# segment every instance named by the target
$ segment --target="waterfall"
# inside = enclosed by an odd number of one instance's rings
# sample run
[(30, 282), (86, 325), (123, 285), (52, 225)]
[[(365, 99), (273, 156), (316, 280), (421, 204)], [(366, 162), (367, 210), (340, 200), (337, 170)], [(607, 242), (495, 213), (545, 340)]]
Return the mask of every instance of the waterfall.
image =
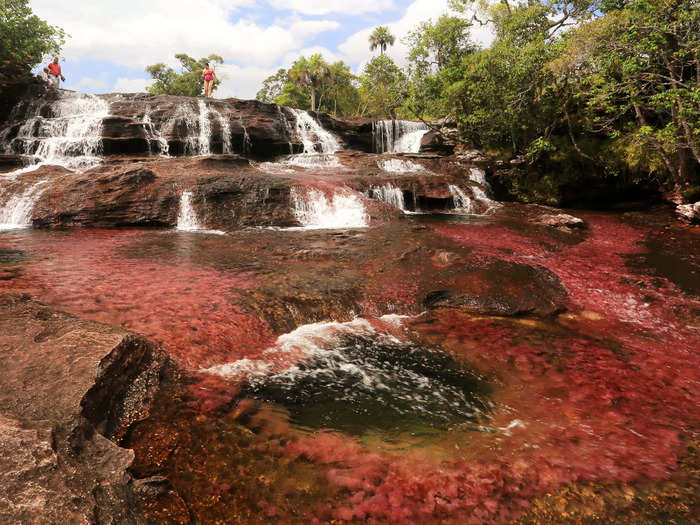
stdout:
[(488, 181), (487, 183), (486, 178), (486, 174), (484, 170), (479, 168), (474, 167), (470, 169), (469, 178), (470, 180), (487, 188), (489, 187)]
[(333, 229), (362, 228), (368, 226), (368, 219), (361, 199), (355, 194), (348, 191), (334, 194), (330, 200), (321, 190), (313, 189), (302, 195), (297, 189), (292, 188), (290, 195), (294, 215), (305, 229)]
[(199, 127), (199, 131), (198, 144), (199, 146), (198, 155), (209, 155), (211, 152), (210, 148), (211, 138), (211, 132), (210, 112), (208, 107), (203, 100), (198, 100), (199, 112), (199, 117), (198, 121)]
[[(238, 118), (241, 126), (243, 130), (242, 145), (241, 150), (244, 155), (250, 152), (252, 148), (252, 142), (248, 133), (245, 125), (241, 116), (239, 114)], [(227, 126), (227, 131), (230, 135), (230, 130)], [(230, 143), (229, 146), (230, 149)], [(228, 127), (228, 122), (227, 125)]]
[(5, 152), (32, 155), (43, 165), (58, 165), (74, 171), (82, 172), (94, 167), (101, 162), (102, 137), (102, 120), (110, 114), (108, 104), (103, 100), (93, 95), (59, 92), (57, 100), (48, 105), (45, 99), (37, 99), (31, 102), (25, 113), (28, 117), (19, 129), (16, 137), (9, 142)]
[(191, 204), (192, 191), (187, 190), (182, 193), (180, 201), (180, 210), (177, 223), (177, 230), (184, 231), (198, 231), (203, 229), (199, 224), (197, 216)]
[(429, 130), (428, 126), (419, 122), (396, 120), (380, 120), (374, 122), (372, 131), (375, 150), (378, 153), (419, 153), (422, 139)]
[(404, 192), (400, 189), (388, 183), (380, 187), (372, 189), (372, 198), (386, 203), (405, 212)]
[(340, 145), (335, 137), (321, 126), (308, 112), (297, 109), (291, 109), (296, 118), (296, 133), (298, 138), (302, 141), (304, 148), (304, 154), (312, 154), (317, 153), (316, 148), (318, 142), (321, 149), (320, 153), (327, 154), (333, 154), (341, 149)]
[(472, 213), (472, 203), (471, 198), (466, 195), (462, 189), (455, 185), (449, 185), (449, 190), (452, 195), (454, 204), (456, 210), (469, 214)]
[(158, 145), (159, 153), (164, 156), (168, 156), (169, 152), (169, 144), (162, 136), (155, 127), (150, 117), (149, 109), (147, 109), (142, 119), (142, 123), (147, 141), (149, 154), (152, 153), (152, 142), (156, 142)]
[(304, 149), (302, 155), (294, 155), (286, 161), (287, 164), (307, 168), (338, 168), (342, 166), (334, 154), (342, 148), (333, 134), (323, 128), (315, 118), (305, 111), (296, 109), (288, 109), (294, 114), (296, 121), (295, 131), (298, 139), (302, 142)]
[(11, 196), (0, 209), (0, 230), (24, 228), (31, 226), (31, 214), (34, 206), (37, 201), (46, 188), (43, 186), (49, 181), (43, 180), (34, 184), (20, 195)]
[(216, 119), (220, 127), (222, 148), (223, 154), (229, 154), (233, 152), (229, 119), (220, 113), (216, 108), (208, 104), (203, 100), (198, 100), (196, 108), (191, 103), (183, 103), (178, 106), (173, 114), (163, 126), (163, 134), (168, 136), (172, 139), (180, 138), (184, 140), (184, 156), (206, 156), (212, 154), (212, 119)]

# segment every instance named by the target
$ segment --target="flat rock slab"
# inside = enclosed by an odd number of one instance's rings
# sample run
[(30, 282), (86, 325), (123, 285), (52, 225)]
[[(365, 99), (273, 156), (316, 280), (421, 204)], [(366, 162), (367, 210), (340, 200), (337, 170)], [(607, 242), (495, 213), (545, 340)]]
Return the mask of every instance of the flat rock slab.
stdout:
[(126, 471), (134, 457), (132, 451), (120, 448), (111, 440), (120, 437), (131, 423), (146, 416), (166, 361), (163, 351), (141, 337), (126, 331), (82, 319), (51, 309), (25, 296), (0, 293), (0, 523), (86, 523), (103, 522), (126, 523), (135, 522), (129, 476)]

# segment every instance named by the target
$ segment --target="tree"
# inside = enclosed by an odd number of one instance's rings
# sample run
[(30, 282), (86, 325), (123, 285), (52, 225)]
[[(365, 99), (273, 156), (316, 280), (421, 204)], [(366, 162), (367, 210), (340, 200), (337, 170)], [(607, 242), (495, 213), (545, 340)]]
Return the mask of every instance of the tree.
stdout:
[(341, 61), (333, 64), (326, 64), (322, 57), (315, 60), (302, 57), (291, 68), (301, 77), (300, 71), (307, 68), (311, 62), (317, 62), (323, 71), (322, 81), (314, 85), (306, 76), (293, 81), (289, 70), (281, 69), (263, 81), (263, 87), (259, 90), (256, 98), (264, 102), (273, 102), (278, 104), (306, 110), (311, 109), (312, 88), (314, 88), (315, 111), (326, 111), (335, 115), (350, 115), (356, 112), (360, 104), (360, 99), (357, 87), (357, 79), (352, 73), (349, 67)]
[(311, 106), (311, 111), (317, 111), (317, 93), (330, 79), (330, 73), (328, 65), (320, 54), (315, 54), (308, 59), (303, 56), (295, 62), (289, 72), (289, 78), (297, 85), (310, 88)]
[(409, 104), (411, 109), (418, 117), (439, 118), (447, 116), (449, 112), (447, 90), (450, 86), (459, 81), (464, 72), (463, 61), (465, 57), (476, 52), (477, 48), (470, 39), (471, 22), (461, 17), (443, 15), (436, 22), (426, 21), (408, 35), (405, 41), (410, 47), (407, 67), (410, 80), (410, 93)]
[(405, 75), (389, 57), (382, 55), (374, 58), (366, 65), (360, 78), (360, 93), (363, 105), (360, 114), (379, 118), (396, 117), (397, 111), (405, 102), (408, 90), (407, 79)]
[(0, 91), (8, 84), (26, 81), (31, 77), (31, 70), (46, 57), (52, 54), (58, 55), (65, 41), (66, 35), (62, 29), (50, 25), (32, 13), (28, 0), (0, 0)]
[(612, 3), (604, 18), (596, 20), (582, 27), (575, 33), (567, 50), (566, 74), (575, 81), (577, 97), (585, 106), (585, 117), (588, 129), (608, 137), (617, 154), (621, 156), (631, 165), (662, 176), (679, 189), (700, 183), (700, 10), (695, 0), (629, 0)]
[(283, 94), (285, 85), (290, 82), (288, 69), (280, 68), (276, 74), (272, 75), (264, 80), (262, 88), (256, 93), (256, 99), (262, 102), (272, 103)]
[[(203, 94), (204, 80), (201, 75), (206, 63), (212, 64), (223, 64), (223, 58), (215, 54), (197, 60), (185, 54), (178, 54), (174, 57), (180, 62), (182, 71), (178, 73), (163, 63), (159, 63), (149, 66), (145, 69), (155, 81), (148, 89), (149, 93), (157, 94), (174, 95), (195, 97)], [(219, 86), (220, 80), (214, 82), (213, 90)]]
[(378, 26), (369, 37), (370, 47), (370, 51), (373, 51), (378, 48), (380, 49), (380, 54), (383, 55), (388, 47), (395, 45), (395, 38), (386, 26)]

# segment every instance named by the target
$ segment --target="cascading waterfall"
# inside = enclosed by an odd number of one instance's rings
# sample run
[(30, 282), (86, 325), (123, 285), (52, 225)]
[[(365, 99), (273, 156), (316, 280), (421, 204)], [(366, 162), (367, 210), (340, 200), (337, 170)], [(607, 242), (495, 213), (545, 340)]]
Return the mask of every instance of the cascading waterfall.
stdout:
[(403, 211), (406, 210), (403, 192), (401, 189), (388, 183), (384, 185), (376, 188), (373, 188), (371, 192), (372, 198), (388, 204)]
[(198, 121), (199, 127), (199, 136), (198, 140), (199, 150), (199, 155), (208, 155), (212, 152), (210, 148), (211, 142), (211, 137), (212, 131), (210, 119), (210, 110), (203, 100), (198, 100), (199, 112), (199, 117)]
[(142, 119), (142, 123), (148, 146), (147, 145), (149, 154), (152, 153), (152, 141), (158, 144), (159, 155), (168, 156), (169, 152), (169, 145), (159, 132), (155, 127), (150, 116), (150, 111), (147, 109)]
[[(252, 141), (248, 133), (247, 129), (241, 116), (239, 114), (239, 123), (243, 130), (242, 145), (241, 149), (243, 154), (247, 154), (251, 151), (252, 147)], [(228, 126), (228, 121), (226, 121), (226, 131), (230, 136), (230, 129)], [(229, 141), (229, 149), (231, 149), (230, 144), (230, 138)]]
[(373, 122), (373, 139), (376, 153), (419, 153), (422, 139), (429, 130), (428, 126), (419, 122), (396, 120), (381, 120)]
[[(288, 109), (294, 114), (296, 122), (295, 132), (299, 140), (301, 140), (304, 149), (302, 155), (294, 155), (285, 162), (288, 164), (308, 168), (338, 168), (342, 166), (335, 156), (336, 152), (341, 150), (341, 146), (333, 134), (326, 130), (306, 111), (295, 109)], [(317, 150), (317, 144), (320, 149), (320, 151)]]
[(29, 116), (19, 129), (16, 137), (9, 141), (5, 152), (31, 155), (35, 157), (40, 165), (58, 165), (70, 170), (82, 172), (97, 166), (101, 162), (102, 136), (102, 122), (109, 114), (109, 105), (98, 96), (59, 92), (58, 99), (47, 107), (47, 102), (43, 99), (38, 99), (30, 103), (25, 114)]
[(200, 225), (196, 214), (191, 203), (192, 191), (187, 190), (182, 193), (180, 201), (180, 210), (177, 223), (177, 230), (184, 231), (198, 231), (203, 229)]
[(211, 154), (212, 132), (212, 119), (216, 118), (220, 126), (222, 147), (223, 153), (233, 153), (229, 120), (215, 108), (210, 106), (204, 100), (199, 100), (196, 111), (192, 104), (184, 103), (178, 106), (175, 112), (163, 127), (163, 134), (169, 136), (182, 136), (185, 140), (184, 155), (189, 156), (205, 156)]
[(324, 192), (316, 189), (311, 189), (304, 193), (292, 187), (290, 195), (293, 212), (295, 216), (305, 229), (339, 229), (368, 227), (368, 219), (363, 203), (357, 194), (347, 191), (336, 193), (329, 199)]
[(455, 185), (449, 185), (449, 190), (452, 195), (455, 208), (457, 210), (464, 213), (470, 214), (473, 212), (472, 199), (466, 195), (462, 189)]
[(42, 180), (29, 187), (23, 194), (11, 196), (0, 209), (0, 230), (4, 230), (24, 228), (31, 226), (31, 214), (34, 206), (37, 201), (46, 188), (47, 180)]

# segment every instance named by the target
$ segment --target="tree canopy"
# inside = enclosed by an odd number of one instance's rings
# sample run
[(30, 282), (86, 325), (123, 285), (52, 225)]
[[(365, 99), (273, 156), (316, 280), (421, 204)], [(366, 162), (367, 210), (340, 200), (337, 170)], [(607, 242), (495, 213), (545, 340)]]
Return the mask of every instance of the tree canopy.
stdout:
[(62, 29), (51, 25), (34, 15), (27, 0), (0, 0), (0, 91), (3, 86), (13, 82), (24, 81), (30, 77), (32, 68), (53, 54), (58, 55), (64, 43), (66, 35)]
[[(202, 94), (204, 85), (202, 73), (206, 64), (214, 65), (223, 63), (223, 58), (218, 55), (213, 54), (197, 60), (185, 54), (178, 54), (174, 57), (180, 62), (181, 72), (177, 72), (163, 63), (159, 63), (148, 66), (146, 70), (155, 81), (148, 89), (149, 93), (157, 94), (174, 95), (195, 97)], [(213, 91), (221, 84), (219, 78), (214, 82)]]
[(370, 52), (380, 48), (380, 54), (384, 55), (389, 45), (393, 46), (395, 43), (395, 38), (386, 26), (378, 26), (369, 37)]

